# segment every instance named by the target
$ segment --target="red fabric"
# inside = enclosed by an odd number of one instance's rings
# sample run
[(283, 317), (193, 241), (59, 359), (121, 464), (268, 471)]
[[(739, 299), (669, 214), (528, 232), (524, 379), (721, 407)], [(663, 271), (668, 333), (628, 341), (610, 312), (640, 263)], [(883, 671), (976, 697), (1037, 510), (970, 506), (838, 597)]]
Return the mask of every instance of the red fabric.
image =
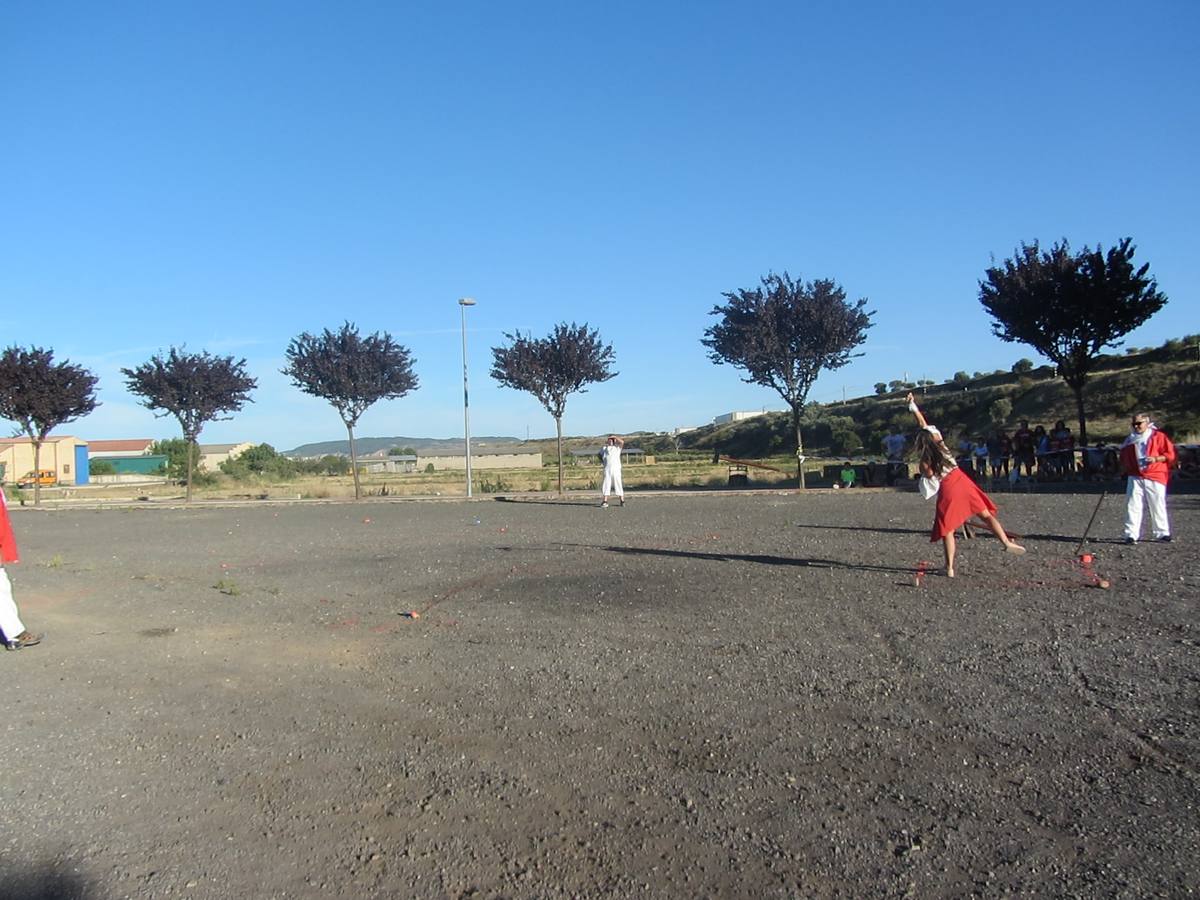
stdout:
[(0, 487), (0, 562), (7, 563), (14, 563), (19, 562), (18, 549), (7, 511), (6, 502)]
[(1124, 474), (1136, 477), (1141, 477), (1164, 484), (1168, 483), (1171, 469), (1175, 466), (1177, 459), (1175, 446), (1166, 435), (1156, 429), (1150, 436), (1147, 442), (1146, 456), (1164, 456), (1168, 461), (1151, 463), (1144, 471), (1139, 469), (1136, 445), (1128, 443), (1122, 447), (1119, 458)]
[(954, 468), (942, 477), (937, 496), (935, 518), (930, 540), (936, 542), (952, 532), (973, 516), (983, 512), (995, 513), (997, 508), (987, 495), (960, 468)]

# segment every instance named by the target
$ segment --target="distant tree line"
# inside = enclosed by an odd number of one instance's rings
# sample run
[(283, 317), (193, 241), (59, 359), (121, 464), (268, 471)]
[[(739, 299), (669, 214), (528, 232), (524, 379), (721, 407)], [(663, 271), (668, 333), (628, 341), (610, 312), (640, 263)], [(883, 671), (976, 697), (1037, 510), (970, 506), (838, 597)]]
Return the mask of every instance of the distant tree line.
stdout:
[[(1052, 363), (1075, 396), (1081, 442), (1087, 441), (1085, 390), (1102, 354), (1167, 303), (1146, 263), (1135, 268), (1133, 242), (1127, 237), (1108, 250), (1099, 246), (1073, 252), (1065, 239), (1044, 250), (1036, 242), (1020, 245), (1013, 257), (987, 269), (979, 284), (979, 301), (993, 319), (993, 333), (1002, 340), (1027, 344)], [(743, 370), (742, 381), (774, 389), (791, 409), (790, 433), (777, 441), (795, 448), (798, 485), (804, 486), (804, 428), (807, 396), (821, 372), (837, 370), (859, 356), (874, 314), (865, 298), (849, 301), (845, 290), (832, 279), (794, 280), (787, 272), (766, 274), (755, 287), (722, 292), (723, 301), (710, 311), (716, 319), (700, 339), (713, 363)], [(361, 496), (354, 430), (364, 412), (380, 400), (400, 399), (419, 387), (412, 355), (386, 332), (363, 335), (347, 321), (338, 330), (300, 334), (287, 345), (284, 373), (300, 391), (329, 401), (347, 429), (356, 497)], [(170, 473), (186, 482), (189, 501), (199, 473), (196, 449), (203, 428), (210, 422), (229, 419), (249, 402), (258, 382), (246, 372), (246, 360), (171, 347), (138, 366), (122, 369), (127, 389), (157, 416), (173, 416), (183, 432), (179, 448), (167, 441)], [(532, 394), (554, 418), (558, 439), (559, 491), (563, 487), (562, 432), (567, 398), (616, 376), (614, 350), (588, 324), (560, 323), (545, 338), (506, 332), (504, 345), (492, 348), (492, 378), (503, 386)], [(36, 467), (42, 444), (51, 430), (88, 414), (96, 408), (96, 377), (81, 366), (55, 361), (51, 350), (11, 346), (0, 354), (0, 416), (14, 422), (32, 442)], [(283, 457), (263, 443), (221, 468), (231, 476), (299, 474), (308, 464)], [(925, 378), (875, 383), (876, 396), (935, 385)], [(828, 421), (832, 445), (849, 452), (857, 438), (849, 425)], [(1200, 344), (1190, 335), (1170, 352), (1200, 354)], [(948, 383), (965, 386), (985, 375), (958, 371)], [(1020, 359), (1011, 371), (1024, 376), (1035, 371), (1033, 360)], [(328, 458), (313, 465), (329, 473), (342, 465)]]

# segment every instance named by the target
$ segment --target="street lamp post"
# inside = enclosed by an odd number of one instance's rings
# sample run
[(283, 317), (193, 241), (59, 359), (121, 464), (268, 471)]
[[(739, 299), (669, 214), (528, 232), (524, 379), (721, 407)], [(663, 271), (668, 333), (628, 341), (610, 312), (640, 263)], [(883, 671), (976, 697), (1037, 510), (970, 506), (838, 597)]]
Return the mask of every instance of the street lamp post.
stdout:
[(465, 315), (467, 306), (475, 306), (476, 302), (473, 298), (461, 298), (457, 301), (460, 306), (462, 331), (464, 406), (465, 455), (466, 475), (466, 494), (467, 498), (472, 498), (472, 476), (470, 436), (467, 350), (466, 321)]

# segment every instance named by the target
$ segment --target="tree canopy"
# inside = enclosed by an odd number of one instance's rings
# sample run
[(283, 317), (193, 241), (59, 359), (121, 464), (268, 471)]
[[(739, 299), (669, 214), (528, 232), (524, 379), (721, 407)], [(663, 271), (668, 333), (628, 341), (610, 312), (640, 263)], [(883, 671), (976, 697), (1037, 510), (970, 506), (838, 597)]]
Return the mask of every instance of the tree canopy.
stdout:
[(771, 273), (761, 279), (760, 287), (723, 293), (727, 303), (716, 305), (710, 313), (720, 320), (706, 330), (702, 342), (709, 350), (709, 357), (715, 364), (729, 364), (746, 371), (744, 381), (775, 389), (792, 410), (797, 450), (797, 473), (800, 486), (804, 486), (802, 437), (800, 431), (800, 413), (811, 388), (822, 371), (838, 369), (860, 354), (852, 352), (864, 342), (873, 312), (866, 310), (866, 298), (849, 303), (844, 289), (831, 280), (793, 281), (785, 270), (782, 275)]
[[(26, 348), (11, 346), (0, 353), (0, 417), (16, 422), (33, 443), (35, 472), (40, 470), (40, 448), (47, 435), (55, 428), (91, 413), (98, 405), (95, 392), (97, 377), (85, 368), (66, 361), (55, 364), (52, 350), (36, 347)], [(35, 505), (40, 501), (40, 480), (34, 479)]]
[(1106, 251), (1100, 246), (1073, 254), (1066, 239), (1043, 251), (1037, 242), (1022, 244), (1011, 259), (987, 269), (980, 286), (980, 302), (994, 320), (993, 333), (1003, 341), (1026, 343), (1053, 362), (1076, 396), (1080, 442), (1087, 442), (1084, 387), (1103, 348), (1117, 346), (1121, 338), (1157, 313), (1168, 302), (1149, 273), (1149, 264), (1134, 269), (1135, 248), (1128, 237)]
[(215, 356), (205, 351), (190, 353), (172, 346), (166, 355), (160, 353), (136, 368), (120, 370), (126, 377), (128, 391), (142, 398), (141, 403), (160, 417), (170, 415), (178, 420), (188, 447), (186, 499), (191, 500), (194, 467), (194, 448), (205, 423), (228, 419), (250, 401), (250, 393), (257, 385), (257, 381), (245, 373), (246, 360), (236, 360), (231, 356)]
[(509, 345), (493, 348), (491, 376), (504, 386), (532, 394), (555, 419), (558, 439), (558, 491), (563, 491), (562, 422), (566, 401), (571, 394), (585, 392), (588, 385), (606, 381), (619, 374), (611, 370), (616, 358), (612, 346), (604, 344), (597, 331), (583, 325), (559, 323), (547, 338), (536, 338), (518, 333), (504, 335)]
[(361, 496), (361, 490), (353, 429), (364, 412), (378, 401), (403, 397), (418, 387), (418, 379), (413, 370), (413, 360), (409, 350), (398, 343), (385, 331), (362, 336), (355, 325), (346, 321), (336, 333), (325, 328), (320, 335), (302, 333), (291, 341), (286, 350), (287, 366), (282, 370), (301, 391), (326, 400), (334, 406), (348, 431), (356, 499)]

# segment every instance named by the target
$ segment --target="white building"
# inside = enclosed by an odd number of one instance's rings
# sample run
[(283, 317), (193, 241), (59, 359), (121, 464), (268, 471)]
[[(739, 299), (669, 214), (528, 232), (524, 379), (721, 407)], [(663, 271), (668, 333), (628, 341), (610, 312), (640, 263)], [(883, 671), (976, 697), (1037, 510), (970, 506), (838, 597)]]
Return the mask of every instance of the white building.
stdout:
[(199, 445), (200, 457), (198, 464), (200, 470), (211, 472), (217, 472), (221, 463), (228, 460), (235, 459), (247, 450), (256, 445), (250, 442), (226, 444), (205, 444)]
[(742, 421), (766, 414), (767, 410), (746, 411), (736, 411), (718, 416), (713, 420), (713, 425), (722, 425)]

